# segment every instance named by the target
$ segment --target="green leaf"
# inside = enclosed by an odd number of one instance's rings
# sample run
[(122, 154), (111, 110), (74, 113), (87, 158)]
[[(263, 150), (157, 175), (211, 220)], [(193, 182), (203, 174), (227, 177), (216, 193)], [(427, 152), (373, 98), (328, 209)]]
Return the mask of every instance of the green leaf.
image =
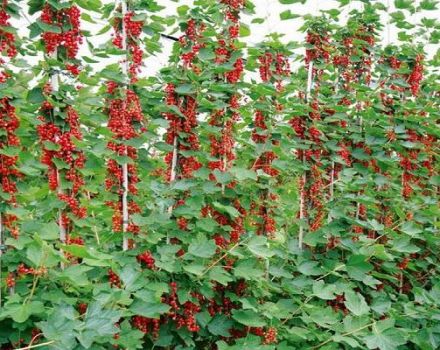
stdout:
[(307, 0), (280, 0), (278, 1), (282, 4), (291, 4), (298, 3), (305, 4)]
[(311, 320), (317, 324), (322, 327), (327, 327), (336, 323), (339, 322), (339, 315), (333, 311), (333, 309), (329, 307), (312, 307), (314, 308), (309, 311), (308, 310)]
[(208, 217), (206, 218), (201, 218), (197, 221), (196, 226), (198, 228), (204, 231), (209, 232), (214, 232), (215, 230), (218, 226), (218, 223), (213, 219)]
[(248, 259), (246, 260), (242, 260), (237, 263), (234, 270), (234, 274), (236, 277), (243, 278), (247, 280), (251, 280), (253, 279), (257, 280), (263, 276), (264, 275), (264, 271), (258, 266), (256, 261), (252, 259)]
[(370, 309), (366, 302), (364, 297), (359, 293), (355, 292), (351, 290), (348, 290), (344, 292), (345, 300), (345, 305), (353, 314), (357, 316), (361, 316), (367, 314), (369, 314), (368, 313)]
[(224, 268), (219, 266), (214, 266), (209, 272), (209, 276), (210, 280), (216, 281), (225, 286), (230, 282), (234, 280), (232, 278), (231, 276)]
[(85, 348), (89, 348), (92, 344), (102, 337), (112, 336), (120, 330), (114, 324), (119, 321), (122, 314), (119, 310), (104, 309), (97, 301), (88, 305), (83, 326), (79, 332), (78, 339)]
[(120, 348), (129, 349), (135, 349), (142, 348), (142, 343), (143, 343), (142, 339), (145, 334), (137, 329), (133, 329), (129, 321), (125, 320), (120, 324), (120, 328), (119, 335), (115, 342)]
[(224, 315), (217, 315), (209, 322), (208, 326), (208, 330), (211, 334), (226, 337), (230, 337), (230, 335), (229, 330), (233, 327), (233, 323), (229, 318)]
[(305, 261), (298, 266), (298, 271), (303, 274), (307, 276), (316, 276), (322, 274), (323, 271), (321, 267), (319, 267), (319, 262), (315, 261)]
[(362, 255), (352, 255), (348, 258), (347, 265), (347, 272), (350, 277), (358, 281), (363, 281), (366, 276), (366, 274), (372, 270), (373, 266), (369, 263), (367, 261), (367, 257)]
[(195, 256), (203, 258), (209, 258), (213, 256), (215, 254), (217, 247), (214, 241), (213, 240), (209, 240), (209, 241), (205, 238), (192, 243), (191, 243), (188, 249), (188, 253)]
[(301, 15), (295, 14), (290, 11), (292, 10), (287, 10), (280, 13), (280, 19), (283, 20), (295, 19), (301, 17)]
[(67, 252), (76, 257), (83, 258), (91, 258), (91, 256), (88, 252), (86, 247), (82, 245), (74, 244), (70, 244), (68, 245), (62, 245), (62, 249), (66, 252)]
[(225, 205), (222, 204), (218, 202), (214, 202), (213, 204), (214, 208), (222, 212), (226, 212), (227, 213), (232, 217), (236, 217), (240, 216), (240, 212), (235, 208), (231, 206)]
[(145, 317), (158, 319), (163, 314), (167, 313), (170, 309), (169, 305), (163, 304), (159, 302), (146, 302), (140, 299), (136, 298), (132, 305), (130, 306), (130, 310), (133, 314), (143, 316)]
[(193, 94), (195, 93), (195, 89), (194, 89), (193, 85), (189, 84), (182, 84), (180, 85), (179, 85), (175, 88), (175, 92), (178, 94), (187, 95)]
[(424, 231), (416, 224), (414, 222), (410, 221), (411, 222), (406, 222), (400, 227), (400, 231), (412, 237), (418, 237), (418, 234)]
[(370, 349), (391, 350), (395, 350), (401, 345), (406, 344), (405, 336), (403, 332), (395, 328), (385, 330), (385, 331), (381, 332), (374, 327), (373, 328), (373, 334), (365, 337), (364, 340), (369, 350)]
[(266, 325), (265, 321), (254, 311), (250, 310), (233, 310), (233, 314), (232, 318), (238, 322), (246, 326), (253, 327), (262, 327)]
[(360, 346), (359, 342), (355, 339), (350, 337), (340, 335), (336, 335), (332, 337), (333, 341), (339, 343), (344, 343), (348, 344), (351, 348), (359, 348)]
[(32, 89), (28, 92), (27, 99), (28, 102), (34, 104), (39, 104), (43, 103), (46, 99), (43, 94), (43, 92), (41, 88), (37, 87)]
[(249, 169), (237, 167), (233, 167), (230, 171), (237, 179), (239, 181), (247, 180), (248, 179), (253, 180), (257, 180), (257, 175), (255, 171)]
[(200, 60), (205, 61), (210, 61), (216, 58), (214, 51), (210, 48), (203, 48), (199, 50), (198, 56)]
[(255, 236), (249, 241), (247, 246), (250, 251), (255, 255), (259, 257), (266, 258), (271, 257), (275, 254), (274, 252), (270, 250), (268, 243), (267, 238), (263, 236)]
[(177, 7), (177, 13), (181, 16), (187, 15), (186, 14), (189, 10), (190, 9), (188, 5), (184, 5)]
[(119, 276), (123, 283), (125, 289), (129, 291), (133, 291), (143, 287), (143, 282), (140, 278), (141, 274), (139, 271), (135, 270), (133, 266), (129, 265), (126, 265), (119, 274)]
[(242, 24), (241, 22), (239, 31), (240, 37), (247, 37), (251, 35), (251, 32), (250, 27), (243, 23)]
[(317, 296), (319, 298), (325, 300), (331, 300), (335, 299), (336, 284), (325, 284), (325, 282), (321, 280), (319, 281), (315, 281), (313, 284), (313, 294)]
[(77, 334), (76, 328), (79, 327), (80, 322), (76, 320), (75, 311), (72, 306), (63, 304), (56, 307), (48, 317), (46, 321), (37, 323), (37, 325), (41, 330), (45, 338), (49, 341), (54, 341), (53, 348), (60, 350), (70, 350), (76, 347), (77, 343), (75, 338)]
[(6, 147), (0, 148), (0, 154), (2, 154), (9, 157), (13, 157), (19, 155), (20, 151), (21, 151), (19, 147), (15, 147), (9, 146), (11, 147)]
[(44, 22), (43, 22), (39, 19), (37, 19), (36, 22), (39, 27), (45, 32), (61, 33), (61, 28), (57, 26), (48, 24)]
[(100, 0), (75, 0), (75, 3), (79, 6), (86, 10), (97, 12), (101, 12), (99, 11), (102, 10), (102, 5)]
[(438, 0), (424, 0), (420, 3), (420, 7), (424, 10), (437, 10)]
[(413, 1), (411, 0), (395, 0), (394, 3), (396, 8), (399, 9), (407, 9), (412, 8)]

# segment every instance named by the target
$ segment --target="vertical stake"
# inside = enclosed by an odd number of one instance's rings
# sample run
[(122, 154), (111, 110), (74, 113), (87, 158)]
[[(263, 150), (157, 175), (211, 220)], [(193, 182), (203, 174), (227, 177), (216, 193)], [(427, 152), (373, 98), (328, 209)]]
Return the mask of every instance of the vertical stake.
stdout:
[[(301, 251), (303, 249), (304, 229), (302, 221), (305, 217), (305, 188), (307, 180), (307, 175), (305, 170), (302, 179), (300, 197), (300, 220), (301, 222), (299, 227), (298, 246)], [(313, 81), (313, 61), (309, 61), (308, 74), (306, 94), (305, 98), (306, 102), (309, 102)], [(305, 167), (306, 161), (305, 156), (303, 153), (302, 162)]]
[[(123, 187), (122, 202), (123, 238), (123, 251), (128, 251), (128, 239), (127, 234), (129, 220), (128, 203), (128, 186), (129, 182), (128, 175), (128, 164), (124, 163), (122, 166)], [(122, 48), (125, 52), (125, 59), (122, 65), (122, 70), (124, 78), (128, 83), (128, 68), (127, 45), (127, 30), (125, 22), (125, 18), (127, 11), (127, 4), (126, 0), (121, 0), (122, 27)], [(126, 103), (126, 97), (124, 97), (124, 108)], [(127, 155), (127, 148), (125, 148), (124, 154)]]
[[(65, 243), (67, 238), (66, 229), (63, 222), (63, 213), (61, 209), (59, 209), (58, 214), (59, 235), (59, 239), (61, 243)], [(50, 73), (50, 79), (52, 91), (56, 94), (59, 90), (59, 73), (56, 71)], [(61, 179), (60, 174), (58, 169), (56, 170), (57, 186), (57, 193), (62, 195), (63, 191), (61, 185)], [(58, 59), (58, 51), (59, 50), (55, 49), (51, 56), (56, 60)], [(60, 110), (55, 105), (54, 110), (54, 115)], [(64, 269), (64, 265), (61, 261), (60, 265), (61, 269)], [(62, 250), (59, 251), (63, 254)]]

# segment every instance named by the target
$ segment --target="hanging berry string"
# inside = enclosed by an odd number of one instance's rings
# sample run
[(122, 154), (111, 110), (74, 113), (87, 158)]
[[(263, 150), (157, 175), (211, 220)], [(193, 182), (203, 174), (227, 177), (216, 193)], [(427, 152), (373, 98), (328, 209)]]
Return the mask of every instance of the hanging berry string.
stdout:
[[(199, 150), (200, 146), (196, 129), (198, 125), (197, 118), (197, 102), (194, 96), (177, 94), (173, 83), (167, 83), (165, 90), (166, 96), (165, 101), (167, 106), (174, 106), (180, 111), (181, 116), (171, 112), (165, 113), (165, 117), (169, 122), (169, 126), (165, 138), (167, 143), (173, 146), (173, 150), (166, 155), (165, 160), (167, 166), (166, 179), (171, 182), (175, 180), (192, 177), (194, 172), (200, 168), (201, 164), (194, 155), (187, 155)], [(196, 23), (195, 19), (191, 19), (187, 22), (185, 34), (179, 40), (182, 53), (180, 56), (182, 70), (192, 70), (195, 74), (200, 74), (200, 66), (197, 59), (197, 53), (206, 45), (202, 42), (205, 25), (202, 23)]]
[[(114, 232), (124, 232), (123, 249), (126, 250), (135, 243), (126, 237), (125, 233), (138, 234), (141, 229), (129, 219), (132, 214), (140, 212), (140, 208), (133, 199), (128, 200), (128, 196), (137, 196), (137, 185), (139, 181), (136, 162), (138, 156), (136, 148), (125, 144), (128, 140), (139, 137), (141, 133), (145, 131), (144, 118), (139, 98), (134, 89), (113, 81), (107, 81), (107, 108), (108, 122), (107, 126), (113, 134), (113, 139), (107, 145), (115, 157), (128, 157), (131, 162), (120, 165), (116, 159), (110, 159), (107, 163), (107, 177), (105, 183), (106, 190), (116, 195), (118, 199), (113, 201), (108, 201), (107, 205), (113, 209), (112, 226)], [(143, 26), (143, 22), (134, 20), (135, 12), (127, 10), (127, 3), (123, 0), (116, 10), (121, 14), (113, 19), (114, 36), (112, 44), (127, 53), (122, 64), (123, 77), (129, 80), (130, 84), (134, 84), (138, 78), (142, 63), (143, 54), (139, 44)]]
[[(400, 161), (400, 165), (403, 171), (402, 176), (402, 195), (408, 199), (414, 192), (413, 186), (424, 186), (421, 184), (421, 180), (416, 174), (418, 169), (423, 165), (419, 164), (419, 157), (422, 150), (418, 149), (411, 149), (408, 151), (399, 153)], [(419, 93), (420, 85), (423, 78), (423, 55), (418, 54), (413, 62), (409, 62), (409, 68), (411, 68), (411, 73), (407, 76), (407, 81), (409, 85), (409, 89), (404, 89), (416, 98)], [(432, 140), (429, 135), (419, 135), (415, 129), (407, 129), (407, 142), (418, 143), (426, 145), (428, 149), (432, 149)], [(426, 163), (428, 171), (432, 172), (432, 166), (427, 165), (432, 163), (428, 161)], [(409, 115), (410, 111), (405, 111), (406, 116)]]
[[(211, 170), (210, 179), (216, 182), (215, 171), (226, 172), (231, 168), (236, 157), (235, 152), (235, 143), (233, 133), (233, 126), (240, 118), (238, 110), (240, 106), (240, 95), (238, 94), (234, 85), (240, 81), (243, 70), (243, 60), (238, 51), (236, 45), (236, 41), (239, 35), (240, 23), (239, 24), (240, 12), (244, 5), (244, 1), (224, 0), (220, 2), (225, 5), (222, 10), (225, 18), (226, 26), (220, 38), (216, 44), (215, 53), (215, 63), (220, 64), (231, 63), (233, 68), (225, 73), (219, 74), (217, 78), (220, 84), (225, 84), (229, 87), (228, 92), (224, 92), (224, 99), (228, 107), (218, 110), (213, 111), (210, 116), (209, 124), (217, 129), (218, 133), (209, 135), (210, 143), (210, 154), (213, 159), (208, 164), (209, 169)], [(202, 209), (202, 216), (209, 216), (215, 219), (220, 226), (232, 226), (232, 231), (229, 232), (229, 237), (225, 237), (220, 234), (216, 235), (215, 240), (219, 248), (225, 248), (228, 244), (238, 242), (241, 235), (244, 231), (243, 225), (246, 212), (237, 198), (231, 200), (231, 204), (237, 209), (240, 214), (237, 218), (230, 218), (209, 205)], [(230, 188), (234, 188), (235, 182), (226, 185)], [(224, 193), (225, 185), (221, 185)]]
[[(423, 55), (417, 54), (414, 59), (407, 62), (402, 61), (394, 55), (382, 58), (381, 64), (389, 67), (393, 72), (389, 79), (385, 78), (380, 82), (380, 86), (385, 90), (380, 93), (381, 101), (385, 108), (385, 113), (390, 116), (390, 121), (393, 127), (388, 129), (386, 137), (391, 141), (396, 141), (398, 136), (395, 132), (395, 118), (402, 112), (406, 118), (411, 112), (407, 110), (402, 110), (403, 106), (399, 106), (398, 101), (402, 99), (405, 101), (405, 93), (414, 98), (419, 94), (420, 84), (423, 78)], [(424, 150), (416, 149), (411, 149), (406, 152), (399, 151), (400, 165), (402, 170), (401, 183), (403, 197), (408, 199), (414, 192), (413, 186), (420, 186), (420, 179), (414, 174), (422, 167), (426, 167), (428, 173), (432, 173), (432, 158), (428, 156), (426, 161), (422, 164), (419, 164), (419, 155)], [(407, 128), (405, 138), (408, 142), (415, 143), (419, 143), (427, 148), (427, 154), (432, 156), (432, 147), (434, 139), (431, 135), (420, 135), (415, 129)], [(400, 80), (407, 82), (408, 86), (399, 85), (392, 82)], [(406, 66), (410, 73), (400, 73)], [(388, 94), (385, 91), (388, 87), (395, 94)]]
[[(338, 69), (337, 73), (338, 79), (336, 89), (342, 96), (337, 105), (344, 106), (348, 109), (347, 117), (352, 109), (357, 118), (348, 118), (340, 121), (339, 124), (342, 134), (338, 144), (339, 150), (335, 153), (342, 160), (338, 164), (332, 163), (330, 188), (333, 192), (332, 184), (339, 178), (339, 174), (343, 167), (362, 166), (368, 168), (371, 162), (375, 163), (374, 159), (363, 161), (358, 160), (352, 157), (352, 151), (357, 149), (371, 155), (371, 150), (362, 142), (357, 141), (364, 130), (362, 118), (357, 115), (368, 106), (368, 102), (361, 102), (357, 101), (356, 91), (353, 84), (359, 85), (364, 84), (369, 87), (371, 80), (371, 67), (373, 59), (373, 50), (375, 42), (375, 25), (371, 23), (367, 25), (363, 20), (356, 16), (348, 22), (352, 24), (348, 26), (355, 29), (343, 33), (339, 43), (339, 52), (333, 56), (333, 64)], [(357, 219), (366, 220), (366, 206), (357, 201), (353, 216)], [(359, 239), (357, 235), (364, 230), (361, 227), (354, 225), (353, 229), (355, 233), (353, 240)], [(357, 196), (361, 195), (364, 190), (356, 191)], [(335, 113), (331, 110), (330, 115)], [(363, 134), (361, 138), (366, 138)], [(331, 237), (328, 239), (335, 239)]]
[(6, 62), (7, 58), (12, 59), (17, 55), (16, 38), (11, 26), (9, 22), (11, 16), (7, 13), (8, 1), (4, 0), (0, 3), (0, 68), (1, 66), (0, 75), (0, 84), (4, 84), (9, 77), (9, 74), (3, 70), (3, 66)]
[[(298, 215), (300, 219), (305, 219), (309, 226), (309, 230), (313, 232), (319, 229), (322, 225), (325, 214), (323, 202), (324, 196), (324, 189), (325, 183), (323, 177), (322, 162), (322, 158), (325, 154), (321, 139), (323, 135), (319, 128), (318, 123), (321, 119), (321, 107), (317, 98), (319, 91), (321, 82), (321, 78), (324, 72), (323, 65), (328, 64), (330, 60), (330, 42), (329, 31), (326, 24), (319, 20), (315, 23), (311, 23), (306, 39), (308, 45), (305, 55), (305, 62), (309, 76), (307, 90), (306, 94), (300, 93), (300, 97), (304, 98), (305, 102), (309, 104), (310, 112), (305, 116), (296, 116), (291, 119), (290, 123), (295, 132), (297, 137), (310, 145), (309, 149), (304, 150), (300, 149), (296, 151), (298, 159), (301, 159), (304, 165), (308, 164), (309, 170), (305, 171), (303, 175), (299, 180), (300, 202), (300, 209)], [(302, 249), (303, 228), (301, 224), (299, 238), (299, 245)], [(310, 92), (313, 84), (313, 97)]]
[[(384, 112), (389, 117), (389, 127), (385, 128), (386, 137), (390, 146), (386, 151), (388, 157), (393, 158), (397, 155), (399, 159), (400, 177), (400, 193), (405, 203), (405, 215), (404, 219), (407, 223), (421, 224), (417, 219), (414, 208), (422, 207), (419, 201), (420, 196), (430, 196), (434, 193), (430, 181), (431, 177), (437, 174), (433, 165), (435, 161), (435, 147), (437, 140), (436, 136), (431, 133), (429, 127), (429, 121), (424, 119), (429, 115), (407, 100), (412, 99), (419, 104), (424, 103), (424, 97), (420, 87), (423, 77), (423, 55), (417, 52), (410, 56), (401, 54), (391, 46), (386, 51), (380, 62), (383, 67), (384, 75), (380, 82), (381, 92), (379, 97), (382, 104)], [(396, 263), (396, 277), (399, 283), (394, 287), (401, 293), (408, 293), (412, 290), (414, 276), (407, 270), (409, 265), (415, 259), (426, 259), (432, 252), (421, 245), (418, 253), (404, 254)], [(395, 223), (402, 219), (402, 210), (401, 206), (394, 208), (392, 197), (388, 202), (380, 218), (380, 222), (393, 231), (400, 231), (400, 225)], [(395, 174), (383, 173), (389, 178)], [(391, 185), (387, 185), (387, 189), (392, 189)]]
[[(16, 38), (12, 31), (12, 28), (9, 22), (10, 16), (7, 12), (8, 1), (3, 1), (0, 5), (0, 84), (7, 84), (12, 75), (3, 67), (9, 60), (14, 58), (17, 54), (16, 43)], [(15, 134), (20, 124), (16, 112), (15, 108), (11, 103), (12, 101), (7, 97), (0, 98), (0, 150), (9, 148), (11, 150), (20, 146), (20, 140)], [(17, 164), (18, 156), (12, 152), (8, 155), (7, 151), (0, 153), (0, 170), (1, 190), (7, 196), (6, 203), (14, 208), (17, 205), (15, 196), (17, 191), (16, 182), (22, 175), (17, 168)], [(4, 207), (0, 209), (0, 245), (2, 245), (4, 229), (8, 230), (12, 237), (18, 238), (19, 232), (17, 224), (16, 226), (17, 216), (3, 212)], [(2, 252), (0, 249), (0, 256)]]
[(70, 7), (59, 10), (55, 8), (47, 2), (45, 2), (40, 18), (43, 23), (60, 28), (59, 32), (46, 31), (42, 35), (42, 39), (45, 46), (46, 53), (50, 55), (61, 49), (65, 50), (65, 59), (69, 60), (73, 60), (76, 58), (79, 48), (83, 41), (83, 37), (80, 30), (80, 11), (78, 7), (74, 5)]
[[(128, 191), (130, 195), (135, 196), (138, 191), (136, 186), (139, 180), (135, 163), (137, 159), (137, 151), (135, 147), (125, 145), (123, 142), (135, 138), (139, 136), (139, 128), (142, 124), (144, 117), (141, 108), (139, 98), (134, 91), (117, 87), (116, 83), (110, 82), (107, 85), (107, 92), (110, 96), (108, 100), (108, 128), (113, 132), (113, 141), (109, 142), (107, 147), (112, 151), (115, 156), (128, 156), (133, 162), (127, 165), (128, 173)], [(120, 200), (107, 202), (107, 205), (114, 210), (113, 219), (112, 218), (113, 231), (118, 232), (123, 232), (123, 215), (122, 198), (124, 190), (123, 183), (123, 169), (119, 163), (114, 158), (107, 161), (107, 177), (105, 181), (106, 190), (117, 195)], [(129, 215), (140, 212), (140, 208), (132, 199), (128, 204), (128, 211)], [(127, 226), (127, 232), (134, 234), (139, 233), (139, 227), (131, 222)], [(125, 97), (120, 95), (125, 93)]]
[[(239, 107), (239, 95), (231, 89), (232, 93), (228, 94), (229, 102), (228, 100), (229, 108), (218, 110), (213, 113), (210, 118), (210, 125), (219, 128), (220, 135), (210, 135), (211, 147), (211, 156), (218, 159), (209, 163), (209, 169), (214, 170), (225, 171), (230, 168), (235, 157), (234, 149), (235, 143), (233, 136), (233, 124), (239, 120), (239, 114), (237, 110)], [(240, 80), (243, 69), (243, 59), (235, 54), (237, 50), (235, 42), (239, 34), (239, 13), (244, 5), (244, 1), (234, 0), (223, 0), (222, 3), (226, 5), (224, 11), (227, 27), (224, 34), (218, 43), (215, 53), (216, 57), (214, 61), (218, 64), (223, 64), (233, 59), (233, 69), (224, 73), (218, 80), (223, 81), (232, 87)], [(212, 174), (210, 179), (215, 180), (215, 176)]]
[[(190, 95), (177, 93), (175, 84), (170, 82), (165, 86), (165, 102), (167, 106), (172, 107), (180, 112), (179, 114), (172, 112), (164, 113), (164, 117), (168, 120), (169, 124), (165, 137), (165, 142), (172, 146), (172, 150), (165, 157), (165, 162), (167, 165), (165, 176), (167, 181), (171, 183), (177, 180), (192, 178), (194, 172), (201, 168), (202, 164), (198, 161), (197, 152), (200, 148), (200, 146), (197, 130), (198, 124), (197, 117), (198, 113), (197, 96), (194, 94)], [(191, 18), (185, 24), (185, 32), (179, 39), (178, 43), (179, 47), (179, 58), (180, 62), (178, 67), (176, 80), (180, 79), (190, 72), (199, 76), (202, 70), (202, 63), (198, 58), (199, 50), (205, 47), (203, 33), (206, 27), (204, 23)], [(188, 219), (184, 217), (178, 217), (176, 221), (180, 230), (184, 231), (188, 231)], [(170, 206), (168, 210), (170, 215), (176, 207), (184, 205), (187, 195), (183, 194), (177, 200), (174, 206)], [(173, 243), (179, 243), (180, 241), (177, 237), (173, 237)], [(170, 236), (166, 239), (170, 240)]]
[[(279, 171), (272, 166), (273, 161), (278, 158), (272, 149), (278, 145), (279, 141), (275, 139), (272, 131), (276, 124), (276, 115), (282, 111), (283, 107), (278, 100), (279, 94), (283, 91), (282, 79), (290, 76), (290, 69), (288, 60), (283, 54), (273, 50), (268, 50), (258, 58), (260, 65), (259, 70), (261, 79), (263, 83), (269, 83), (273, 84), (277, 92), (276, 96), (266, 97), (261, 97), (259, 103), (267, 103), (267, 107), (270, 111), (257, 110), (254, 117), (254, 128), (252, 132), (252, 140), (257, 144), (262, 144), (264, 148), (270, 148), (258, 156), (253, 165), (253, 169), (262, 171), (276, 181)], [(256, 226), (258, 235), (266, 235), (269, 237), (274, 237), (276, 226), (274, 215), (275, 204), (278, 196), (268, 188), (266, 188), (261, 191), (259, 204), (254, 203), (257, 213)], [(259, 177), (258, 182), (263, 182), (265, 187), (269, 185), (264, 177)]]
[[(59, 91), (60, 75), (51, 71), (51, 82), (44, 85), (43, 94), (46, 98), (39, 111), (37, 131), (42, 147), (43, 153), (41, 162), (49, 168), (47, 172), (50, 190), (57, 191), (58, 199), (65, 203), (65, 207), (60, 215), (59, 223), (60, 229), (60, 238), (64, 243), (68, 240), (74, 228), (71, 216), (82, 219), (86, 217), (86, 208), (80, 205), (79, 198), (84, 181), (80, 171), (84, 166), (86, 156), (75, 146), (74, 141), (82, 139), (78, 113), (70, 106), (66, 105), (63, 99), (67, 95), (63, 90)], [(49, 31), (42, 33), (41, 37), (47, 54), (64, 63), (67, 73), (75, 76), (79, 69), (75, 62), (82, 39), (80, 28), (80, 12), (76, 5), (58, 10), (46, 2), (43, 7), (40, 19), (44, 23), (60, 29), (56, 32)]]
[[(132, 11), (128, 11), (122, 18), (114, 18), (113, 28), (114, 30), (114, 34), (113, 45), (122, 50), (126, 45), (127, 57), (129, 67), (128, 72), (130, 76), (130, 81), (133, 85), (138, 79), (138, 74), (140, 71), (142, 64), (143, 56), (143, 52), (139, 44), (143, 26), (143, 22), (134, 20), (135, 13)], [(124, 45), (123, 31), (123, 27), (125, 28), (126, 34), (125, 44)]]

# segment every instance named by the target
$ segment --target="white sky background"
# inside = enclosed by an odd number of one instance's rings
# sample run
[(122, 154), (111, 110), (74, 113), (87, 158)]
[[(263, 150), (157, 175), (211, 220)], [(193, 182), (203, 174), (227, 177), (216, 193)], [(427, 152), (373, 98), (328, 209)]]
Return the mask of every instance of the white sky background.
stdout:
[[(359, 1), (353, 1), (343, 8), (339, 8), (339, 3), (334, 0), (307, 0), (305, 4), (298, 3), (287, 5), (280, 4), (279, 0), (253, 0), (255, 7), (256, 14), (252, 16), (243, 16), (242, 20), (251, 28), (251, 35), (241, 39), (251, 46), (264, 40), (267, 34), (275, 32), (285, 34), (284, 41), (304, 41), (305, 34), (298, 31), (304, 21), (300, 18), (281, 21), (280, 16), (281, 12), (289, 10), (294, 14), (302, 15), (306, 14), (319, 15), (320, 11), (336, 8), (342, 12), (340, 16), (342, 23), (348, 18), (348, 13), (355, 8), (361, 9), (363, 4)], [(163, 52), (155, 57), (145, 57), (144, 66), (141, 76), (147, 77), (155, 74), (167, 63), (172, 44), (170, 40), (162, 38)], [(157, 0), (157, 2), (166, 8), (159, 15), (165, 16), (170, 15), (175, 15), (177, 7), (184, 5), (193, 6), (193, 0), (181, 0), (177, 1), (167, 0)], [(397, 30), (393, 26), (386, 24), (390, 19), (385, 13), (381, 21), (386, 25), (381, 33), (382, 44), (397, 43)], [(93, 24), (83, 21), (82, 27), (95, 34), (104, 26), (108, 24), (106, 20), (101, 20), (98, 13), (89, 13), (98, 24)], [(434, 18), (440, 18), (440, 10), (434, 11), (425, 11), (411, 15), (405, 12), (409, 21), (414, 24), (419, 23), (423, 17)], [(12, 24), (19, 29), (19, 35), (24, 37), (28, 35), (28, 21), (22, 16), (20, 20), (14, 19)], [(108, 40), (112, 30), (102, 35), (96, 35), (88, 39), (96, 46)], [(389, 7), (389, 13), (396, 11), (393, 0), (375, 0)], [(433, 57), (439, 45), (429, 45), (424, 47), (429, 57)], [(118, 62), (118, 57), (99, 61), (101, 63), (93, 68), (102, 69), (105, 64)], [(80, 56), (91, 56), (84, 44), (80, 51)], [(255, 18), (264, 18), (265, 20), (263, 24), (250, 23)], [(103, 4), (114, 2), (109, 0), (102, 0)], [(422, 0), (414, 0), (415, 5)], [(27, 8), (22, 8), (23, 12), (27, 13)], [(28, 17), (29, 22), (34, 19)]]

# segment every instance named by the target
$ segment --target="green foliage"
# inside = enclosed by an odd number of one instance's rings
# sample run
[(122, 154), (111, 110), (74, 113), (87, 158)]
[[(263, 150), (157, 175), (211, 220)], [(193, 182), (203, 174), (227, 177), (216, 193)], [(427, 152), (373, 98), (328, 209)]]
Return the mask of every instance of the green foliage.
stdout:
[[(184, 39), (174, 43), (168, 65), (156, 75), (129, 80), (120, 62), (133, 57), (109, 42), (97, 44), (94, 36), (108, 35), (119, 26), (122, 15), (117, 1), (77, 0), (46, 2), (59, 11), (76, 4), (81, 10), (82, 27), (101, 26), (95, 30), (84, 31), (84, 55), (69, 58), (63, 46), (55, 55), (47, 55), (41, 35), (48, 32), (58, 34), (70, 29), (71, 23), (60, 26), (37, 19), (29, 26), (29, 38), (17, 38), (20, 55), (0, 66), (9, 76), (0, 85), (0, 98), (14, 107), (21, 125), (15, 132), (21, 143), (9, 145), (7, 129), (0, 123), (0, 169), (13, 158), (16, 199), (5, 187), (10, 175), (0, 171), (0, 260), (0, 348), (85, 349), (264, 349), (373, 349), (387, 350), (440, 348), (440, 313), (438, 173), (438, 57), (421, 59), (424, 44), (438, 42), (438, 22), (424, 17), (420, 25), (407, 17), (411, 13), (438, 10), (438, 1), (394, 0), (396, 12), (390, 14), (390, 22), (402, 31), (398, 37), (406, 43), (381, 48), (383, 3), (362, 1), (362, 10), (352, 10), (342, 26), (339, 21), (352, 1), (338, 0), (340, 9), (331, 9), (318, 18), (297, 11), (307, 0), (282, 0), (281, 20), (303, 19), (304, 43), (286, 42), (290, 37), (270, 32), (261, 43), (252, 43), (253, 25), (265, 22), (253, 15), (254, 3), (246, 0), (240, 10), (248, 15), (235, 19), (227, 1), (196, 0), (192, 6), (177, 2), (176, 16), (162, 17), (163, 1), (127, 0), (134, 21), (142, 22), (138, 43), (148, 64), (155, 63), (155, 55), (166, 47), (162, 42), (183, 35)], [(51, 117), (57, 127), (64, 128), (70, 106), (78, 112), (82, 137), (71, 137), (73, 147), (85, 156), (84, 166), (77, 169), (84, 181), (77, 196), (78, 205), (87, 209), (86, 217), (74, 216), (60, 194), (73, 192), (73, 183), (61, 177), (56, 190), (50, 189), (47, 179), (49, 166), (41, 162), (44, 150), (58, 155), (64, 148), (57, 140), (39, 140), (43, 102), (53, 105)], [(106, 185), (108, 163), (114, 162), (121, 170), (125, 163), (138, 169), (137, 193), (129, 192), (129, 222), (137, 230), (114, 229), (115, 209), (108, 203), (123, 203), (120, 191), (110, 191)], [(135, 127), (141, 131), (134, 137), (118, 138), (107, 127), (110, 101), (126, 98), (127, 88), (136, 93), (143, 118)], [(178, 161), (195, 158), (201, 165), (190, 174), (177, 165), (175, 180), (167, 178), (173, 151)], [(220, 158), (212, 150), (213, 140), (227, 140), (226, 125), (230, 121), (231, 142)], [(175, 118), (188, 122), (191, 101), (197, 123), (192, 129), (173, 129)], [(306, 100), (308, 69), (303, 62), (303, 50), (314, 61), (313, 82)], [(204, 28), (196, 38), (201, 45), (194, 49), (187, 33), (191, 20)], [(68, 240), (60, 241), (59, 213), (69, 217)], [(28, 13), (39, 18), (45, 1), (28, 0)], [(68, 172), (71, 164), (60, 157), (51, 161), (58, 175)], [(135, 157), (111, 151), (108, 142), (138, 150)], [(414, 74), (421, 60), (424, 74), (418, 92), (414, 95)], [(8, 14), (20, 17), (22, 1), (8, 1)], [(264, 57), (271, 57), (269, 79), (258, 75)], [(283, 75), (277, 65), (284, 56), (296, 68)], [(57, 74), (60, 89), (47, 93), (47, 84)], [(233, 84), (231, 76), (241, 61), (245, 70)], [(211, 164), (224, 161), (229, 150), (234, 154), (224, 169)], [(82, 67), (77, 77), (65, 69), (70, 64)], [(120, 84), (114, 95), (107, 90), (108, 81)], [(175, 104), (169, 103), (168, 84), (173, 84)], [(18, 35), (16, 29), (1, 25), (0, 32)], [(257, 164), (266, 155), (274, 156), (266, 167)], [(122, 250), (123, 236), (130, 241), (130, 250)], [(257, 112), (263, 114), (265, 126), (258, 125)], [(190, 147), (194, 134), (199, 147)], [(213, 122), (212, 116), (221, 116), (222, 123)], [(243, 22), (234, 36), (235, 22)], [(194, 53), (188, 64), (182, 57)], [(0, 104), (0, 122), (6, 114)]]

